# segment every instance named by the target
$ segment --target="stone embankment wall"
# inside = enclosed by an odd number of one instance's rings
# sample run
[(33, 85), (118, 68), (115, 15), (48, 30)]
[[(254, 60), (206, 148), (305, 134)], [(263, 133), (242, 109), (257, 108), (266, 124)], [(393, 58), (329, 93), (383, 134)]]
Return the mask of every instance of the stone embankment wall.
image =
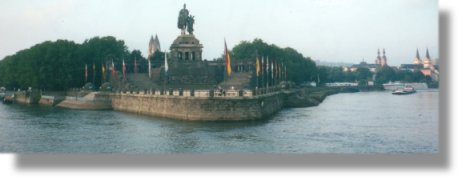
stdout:
[(140, 114), (167, 118), (187, 120), (201, 120), (205, 121), (224, 120), (255, 120), (264, 118), (272, 115), (280, 110), (284, 105), (284, 100), (285, 94), (281, 92), (276, 92), (257, 96), (219, 97), (202, 97), (177, 95), (143, 94), (117, 93), (111, 94), (112, 108), (115, 110)]
[(95, 110), (108, 110), (112, 109), (110, 97), (108, 93), (94, 92), (92, 92), (83, 97), (78, 97), (66, 96), (64, 100), (57, 105), (59, 107), (67, 108), (72, 109)]
[(39, 104), (42, 105), (50, 106), (54, 106), (58, 104), (65, 99), (65, 96), (54, 96), (42, 95), (39, 101)]
[(15, 97), (15, 102), (21, 104), (37, 104), (40, 98), (40, 94), (39, 91), (19, 91), (14, 93)]

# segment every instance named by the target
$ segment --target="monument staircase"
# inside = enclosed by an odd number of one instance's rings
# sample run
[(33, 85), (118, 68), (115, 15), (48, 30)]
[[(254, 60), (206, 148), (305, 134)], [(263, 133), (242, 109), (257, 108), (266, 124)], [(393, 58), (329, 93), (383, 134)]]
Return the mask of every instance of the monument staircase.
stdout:
[(153, 88), (158, 89), (160, 86), (153, 81), (153, 80), (148, 77), (148, 73), (142, 73), (132, 74), (132, 73), (127, 75), (127, 80), (132, 88), (135, 89), (140, 89), (140, 90)]
[(233, 86), (234, 88), (235, 89), (241, 89), (250, 88), (250, 85), (252, 77), (252, 73), (250, 72), (233, 72), (230, 77), (226, 77), (226, 80), (218, 85), (221, 86), (219, 87), (226, 89), (231, 89)]

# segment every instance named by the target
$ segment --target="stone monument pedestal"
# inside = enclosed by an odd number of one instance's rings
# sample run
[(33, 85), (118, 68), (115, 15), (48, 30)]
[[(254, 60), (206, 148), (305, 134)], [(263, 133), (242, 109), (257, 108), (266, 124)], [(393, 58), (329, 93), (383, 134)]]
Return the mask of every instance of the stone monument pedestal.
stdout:
[(184, 34), (186, 35), (181, 35), (176, 38), (170, 47), (170, 60), (173, 61), (179, 61), (177, 62), (186, 61), (202, 61), (202, 50), (203, 46), (197, 38), (192, 34)]

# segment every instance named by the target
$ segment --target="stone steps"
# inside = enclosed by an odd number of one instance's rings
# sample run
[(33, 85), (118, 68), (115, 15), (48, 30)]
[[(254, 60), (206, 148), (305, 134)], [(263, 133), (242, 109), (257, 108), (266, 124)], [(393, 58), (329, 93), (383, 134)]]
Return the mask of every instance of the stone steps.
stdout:
[(234, 88), (235, 89), (240, 89), (249, 88), (250, 86), (251, 81), (252, 77), (252, 73), (248, 72), (240, 72), (238, 73), (231, 73), (233, 74), (229, 77), (223, 82), (219, 84), (220, 87), (226, 89), (231, 89), (233, 86)]
[(148, 73), (139, 73), (137, 74), (131, 74), (127, 76), (127, 78), (131, 85), (135, 88), (142, 89), (157, 88), (160, 86), (153, 81), (153, 80), (148, 77)]

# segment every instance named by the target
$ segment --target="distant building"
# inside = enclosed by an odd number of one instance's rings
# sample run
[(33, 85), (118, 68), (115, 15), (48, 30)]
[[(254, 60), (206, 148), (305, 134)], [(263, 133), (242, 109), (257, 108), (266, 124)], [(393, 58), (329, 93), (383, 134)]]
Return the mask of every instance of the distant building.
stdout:
[(419, 52), (418, 48), (416, 52), (416, 57), (414, 58), (413, 63), (415, 65), (421, 65), (422, 63), (419, 53)]
[(428, 50), (427, 48), (425, 57), (421, 60), (418, 49), (417, 49), (415, 58), (414, 59), (412, 64), (401, 64), (399, 67), (400, 70), (405, 70), (414, 72), (419, 71), (424, 75), (426, 76), (430, 76), (433, 80), (438, 81), (439, 79), (439, 71), (438, 67), (431, 58)]
[(380, 65), (380, 67), (382, 67), (386, 65), (387, 65), (387, 59), (385, 49), (383, 49), (383, 56), (380, 56), (380, 49), (378, 49), (377, 54), (377, 56), (375, 60), (375, 64)]
[(347, 72), (353, 72), (357, 71), (358, 68), (366, 68), (370, 70), (370, 71), (374, 73), (379, 69), (382, 67), (387, 65), (387, 59), (385, 49), (383, 49), (383, 54), (384, 55), (380, 56), (380, 49), (378, 49), (377, 54), (377, 56), (375, 60), (375, 64), (370, 64), (368, 63), (363, 60), (358, 64), (353, 64), (352, 66), (348, 67), (343, 67), (343, 70)]
[(361, 60), (363, 61), (358, 64), (354, 64), (348, 68), (346, 67), (345, 66), (344, 71), (348, 71), (353, 72), (357, 71), (357, 69), (362, 68), (366, 68), (370, 70), (371, 72), (375, 73), (381, 66), (378, 64), (369, 64), (363, 60)]
[(423, 67), (427, 69), (432, 68), (433, 64), (430, 56), (429, 53), (428, 48), (426, 51), (426, 55), (424, 59), (423, 60)]
[(423, 69), (423, 65), (421, 64), (401, 64), (399, 67), (400, 70), (411, 71), (413, 72), (422, 70)]
[(156, 34), (154, 38), (153, 35), (152, 35), (149, 42), (148, 55), (149, 57), (153, 55), (156, 51), (161, 52), (161, 48), (159, 40)]

